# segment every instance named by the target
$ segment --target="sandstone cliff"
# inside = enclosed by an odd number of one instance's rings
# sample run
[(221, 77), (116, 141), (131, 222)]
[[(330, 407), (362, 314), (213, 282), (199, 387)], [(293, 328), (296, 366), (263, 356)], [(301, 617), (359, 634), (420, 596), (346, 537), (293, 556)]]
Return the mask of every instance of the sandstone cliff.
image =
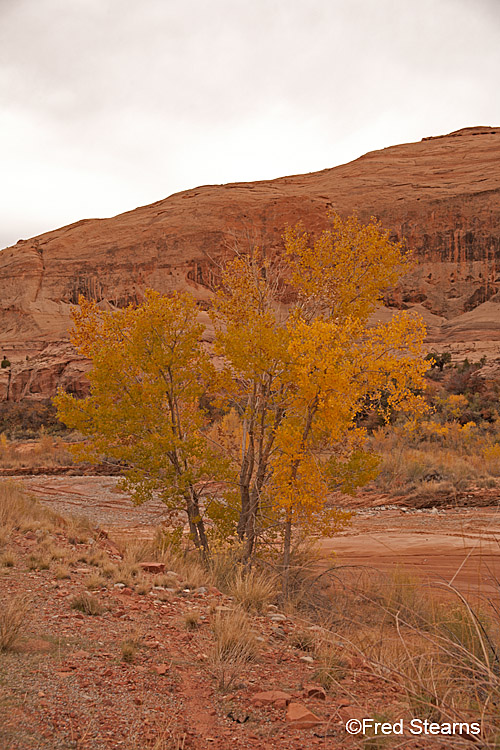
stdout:
[(489, 362), (500, 361), (500, 128), (477, 127), (369, 153), (350, 163), (320, 172), (260, 182), (205, 186), (177, 194), (110, 219), (85, 220), (19, 243), (0, 252), (0, 353), (5, 353), (13, 365), (11, 373), (0, 373), (0, 399), (51, 396), (58, 384), (71, 385), (77, 391), (83, 390), (85, 365), (68, 344), (69, 309), (81, 293), (96, 299), (106, 306), (118, 306), (141, 298), (145, 288), (191, 290), (200, 301), (208, 301), (213, 260), (236, 243), (244, 247), (252, 243), (271, 248), (280, 246), (283, 225), (301, 220), (312, 231), (322, 228), (328, 208), (347, 216), (355, 210), (363, 221), (376, 215), (397, 239), (404, 237), (417, 256), (418, 266), (399, 288), (388, 294), (381, 318), (395, 308), (415, 308), (423, 314), (429, 326), (429, 348), (450, 349), (458, 356), (487, 356)]

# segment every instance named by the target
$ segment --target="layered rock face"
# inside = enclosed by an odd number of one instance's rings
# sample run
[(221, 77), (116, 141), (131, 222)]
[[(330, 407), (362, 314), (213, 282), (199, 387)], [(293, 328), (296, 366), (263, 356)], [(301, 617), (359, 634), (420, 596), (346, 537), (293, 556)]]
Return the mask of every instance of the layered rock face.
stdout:
[(450, 350), (456, 357), (486, 355), (490, 363), (500, 362), (500, 128), (475, 127), (409, 144), (404, 144), (373, 152), (347, 164), (319, 172), (267, 181), (198, 187), (109, 219), (85, 220), (16, 244), (0, 252), (0, 350), (12, 363), (11, 373), (0, 372), (0, 399), (51, 397), (59, 383), (82, 393), (85, 389), (85, 365), (68, 344), (69, 313), (81, 293), (109, 308), (140, 300), (148, 287), (167, 293), (173, 290), (190, 290), (200, 301), (201, 310), (209, 300), (214, 262), (236, 245), (244, 249), (256, 244), (272, 250), (280, 247), (283, 226), (301, 221), (313, 233), (324, 227), (328, 210), (333, 209), (345, 216), (356, 212), (362, 221), (376, 215), (394, 238), (405, 238), (418, 263), (397, 289), (388, 293), (378, 317), (384, 318), (397, 308), (415, 308), (424, 316), (429, 328), (429, 349)]

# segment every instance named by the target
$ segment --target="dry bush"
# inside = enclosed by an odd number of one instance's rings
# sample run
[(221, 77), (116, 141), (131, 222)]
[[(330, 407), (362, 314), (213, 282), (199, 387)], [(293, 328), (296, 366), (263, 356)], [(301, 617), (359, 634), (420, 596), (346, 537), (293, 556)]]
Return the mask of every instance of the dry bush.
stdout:
[(84, 584), (88, 590), (97, 590), (106, 587), (107, 581), (103, 576), (96, 572), (89, 575), (84, 579)]
[(64, 580), (71, 579), (71, 575), (69, 567), (67, 565), (59, 564), (54, 570), (54, 576), (56, 580)]
[(197, 610), (189, 610), (184, 615), (184, 625), (186, 629), (191, 631), (195, 630), (199, 627), (200, 623), (200, 612)]
[(212, 671), (216, 678), (219, 689), (227, 690), (242, 673), (248, 663), (256, 658), (258, 653), (258, 645), (248, 617), (244, 611), (238, 609), (233, 611), (216, 613), (213, 623), (214, 644), (209, 661)]
[(139, 540), (132, 538), (127, 534), (123, 534), (113, 538), (122, 556), (123, 561), (129, 564), (135, 564), (146, 561), (157, 561), (159, 552), (155, 543), (148, 540)]
[(93, 539), (96, 534), (96, 530), (90, 519), (84, 516), (67, 516), (65, 519), (65, 530), (70, 544), (83, 544), (88, 543), (89, 539)]
[(70, 604), (71, 608), (81, 612), (85, 614), (95, 616), (100, 615), (104, 612), (104, 608), (98, 600), (94, 597), (85, 592), (72, 598)]
[(32, 571), (49, 570), (50, 568), (51, 559), (48, 555), (40, 554), (33, 554), (28, 557), (27, 561), (27, 565), (28, 569)]
[(8, 551), (4, 551), (0, 556), (0, 567), (10, 568), (15, 566), (16, 559), (13, 553)]
[(149, 593), (153, 589), (151, 584), (150, 579), (143, 575), (134, 580), (134, 586), (135, 590), (138, 594), (145, 595)]
[(121, 642), (120, 647), (121, 656), (122, 660), (128, 663), (132, 663), (133, 662), (142, 643), (142, 637), (138, 631), (133, 631)]
[(236, 602), (248, 611), (262, 612), (269, 603), (276, 597), (278, 589), (277, 581), (275, 576), (254, 570), (246, 571), (240, 567), (237, 571), (233, 581), (229, 587), (229, 592)]
[(25, 628), (30, 613), (31, 603), (24, 595), (10, 597), (0, 601), (0, 651), (6, 651), (13, 648), (20, 635)]
[(299, 628), (295, 629), (288, 639), (291, 646), (299, 650), (306, 652), (314, 652), (317, 645), (317, 639), (314, 632), (307, 628)]
[(214, 586), (224, 592), (229, 592), (236, 576), (241, 567), (242, 551), (242, 546), (236, 543), (230, 547), (227, 547), (212, 554), (209, 565), (209, 571), (211, 580)]
[(141, 573), (141, 569), (137, 564), (133, 563), (122, 562), (115, 566), (112, 573), (112, 577), (115, 583), (122, 583), (126, 586), (132, 587), (135, 580), (139, 579)]

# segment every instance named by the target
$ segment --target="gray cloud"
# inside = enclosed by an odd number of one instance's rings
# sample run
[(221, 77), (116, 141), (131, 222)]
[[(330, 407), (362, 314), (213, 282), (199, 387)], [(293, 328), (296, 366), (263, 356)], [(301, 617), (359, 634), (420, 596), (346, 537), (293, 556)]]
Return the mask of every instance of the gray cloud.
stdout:
[(500, 103), (496, 93), (500, 56), (500, 4), (495, 0), (377, 0), (211, 0), (0, 0), (0, 157), (4, 172), (0, 245), (90, 215), (110, 215), (199, 184), (260, 179), (333, 166), (370, 150), (470, 125), (500, 123)]

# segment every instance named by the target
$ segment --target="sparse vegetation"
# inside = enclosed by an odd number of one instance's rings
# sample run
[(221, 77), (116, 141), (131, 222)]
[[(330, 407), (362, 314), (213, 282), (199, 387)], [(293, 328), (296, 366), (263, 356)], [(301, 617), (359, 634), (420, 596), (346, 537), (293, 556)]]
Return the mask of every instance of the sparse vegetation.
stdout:
[(184, 625), (186, 629), (191, 631), (195, 630), (199, 627), (200, 623), (200, 612), (197, 610), (190, 610), (184, 614)]
[(85, 592), (72, 598), (70, 604), (71, 608), (88, 615), (96, 616), (100, 615), (104, 612), (104, 608), (96, 598)]
[(13, 648), (26, 625), (30, 609), (30, 601), (23, 595), (4, 598), (0, 599), (0, 651), (7, 651)]
[(229, 612), (216, 612), (213, 622), (214, 645), (210, 657), (210, 664), (220, 690), (228, 690), (235, 680), (240, 677), (247, 663), (252, 661), (256, 658), (258, 651), (258, 645), (248, 617), (243, 610), (237, 609)]
[(228, 588), (229, 592), (233, 597), (235, 601), (239, 604), (246, 610), (259, 613), (263, 611), (268, 603), (276, 597), (278, 589), (277, 581), (273, 575), (268, 573), (267, 575), (259, 571), (255, 570), (246, 571), (240, 567), (237, 572)]

